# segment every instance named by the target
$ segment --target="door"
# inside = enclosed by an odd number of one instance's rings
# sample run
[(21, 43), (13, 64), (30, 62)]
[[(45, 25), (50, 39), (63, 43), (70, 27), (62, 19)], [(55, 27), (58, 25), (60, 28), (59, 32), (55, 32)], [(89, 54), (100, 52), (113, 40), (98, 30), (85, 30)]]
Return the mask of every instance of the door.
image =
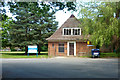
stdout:
[(74, 55), (74, 43), (69, 43), (69, 55)]

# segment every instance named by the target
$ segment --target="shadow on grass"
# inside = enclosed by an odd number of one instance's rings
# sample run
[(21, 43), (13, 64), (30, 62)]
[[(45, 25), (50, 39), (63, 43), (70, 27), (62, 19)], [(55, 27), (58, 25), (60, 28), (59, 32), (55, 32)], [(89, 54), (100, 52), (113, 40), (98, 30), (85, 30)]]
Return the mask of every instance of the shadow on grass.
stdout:
[[(27, 55), (24, 53), (1, 53), (4, 55)], [(48, 53), (41, 53), (38, 55), (48, 55)], [(36, 55), (36, 53), (29, 53), (29, 55)]]

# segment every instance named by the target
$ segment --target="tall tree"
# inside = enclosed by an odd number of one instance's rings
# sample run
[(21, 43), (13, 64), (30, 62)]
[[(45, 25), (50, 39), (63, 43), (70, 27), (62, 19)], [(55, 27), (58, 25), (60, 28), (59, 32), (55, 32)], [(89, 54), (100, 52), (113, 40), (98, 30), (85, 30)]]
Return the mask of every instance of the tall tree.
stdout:
[(35, 35), (32, 36), (31, 34), (32, 40), (32, 42), (36, 43), (38, 46), (38, 53), (40, 53), (41, 49), (41, 47), (45, 45), (46, 40), (44, 40), (48, 37), (56, 30), (57, 26), (57, 22), (55, 20), (55, 15), (54, 17), (55, 12), (54, 11), (50, 11), (50, 5), (47, 5), (43, 3), (40, 4), (41, 8), (40, 9), (35, 7), (37, 5), (33, 3), (30, 4), (30, 5), (32, 16), (32, 18), (30, 18), (30, 21), (32, 21), (32, 23), (31, 27), (32, 25), (31, 29), (33, 30), (30, 30), (34, 32), (31, 32)]
[(2, 47), (5, 47), (3, 48), (10, 46), (9, 40), (10, 42), (10, 36), (9, 32), (10, 28), (10, 24), (12, 23), (11, 17), (10, 19), (7, 15), (3, 14), (2, 15), (2, 16), (1, 27), (2, 25), (1, 30), (1, 37), (2, 43)]
[(88, 2), (86, 6), (82, 6), (83, 8), (81, 9), (81, 13), (83, 17), (83, 21), (82, 26), (84, 26), (84, 35), (86, 35), (90, 34), (91, 36), (90, 41), (95, 45), (99, 47), (103, 46), (104, 45), (110, 45), (113, 40), (113, 36), (116, 36), (117, 41), (116, 45), (112, 45), (114, 49), (116, 46), (116, 50), (119, 50), (120, 49), (118, 45), (119, 44), (120, 34), (120, 25), (119, 27), (120, 23), (119, 25), (120, 18), (119, 20), (120, 15), (117, 14), (120, 14), (120, 2), (109, 2), (105, 3), (103, 2), (99, 3), (101, 2), (97, 3), (91, 2), (89, 4)]
[(16, 20), (14, 20), (14, 24), (11, 24), (11, 28), (12, 27), (10, 32), (11, 36), (11, 41), (12, 45), (16, 46), (21, 47), (25, 46), (26, 50), (25, 54), (26, 53), (27, 55), (27, 46), (33, 44), (31, 45), (35, 44), (38, 45), (38, 51), (40, 54), (40, 45), (42, 45), (45, 43), (43, 42), (45, 37), (47, 36), (55, 30), (56, 30), (57, 26), (57, 22), (54, 21), (55, 17), (53, 16), (54, 12), (50, 12), (50, 7), (41, 3), (41, 5), (40, 7), (38, 3), (23, 3), (19, 2), (17, 3), (9, 3), (11, 8), (10, 7), (11, 14), (12, 12), (15, 16), (16, 14)]
[[(70, 3), (62, 4), (58, 2), (59, 3), (46, 3), (40, 2), (42, 3), (34, 2), (26, 2), (22, 3), (20, 2), (17, 2), (13, 3), (9, 3), (11, 13), (14, 15), (16, 15), (16, 20), (14, 20), (14, 24), (11, 24), (11, 32), (10, 30), (11, 37), (11, 41), (12, 45), (22, 47), (22, 46), (26, 46), (25, 49), (26, 47), (26, 52), (24, 53), (27, 53), (27, 46), (31, 44), (35, 44), (38, 45), (38, 51), (40, 54), (41, 46), (43, 46), (46, 41), (45, 39), (48, 37), (56, 30), (57, 26), (57, 22), (55, 21), (55, 17), (54, 15), (56, 11), (60, 9), (61, 10), (62, 10), (67, 6), (69, 10), (74, 9), (69, 5), (73, 3)], [(58, 9), (54, 8), (56, 7), (61, 7)], [(58, 5), (55, 5), (56, 4)]]
[(1, 47), (5, 48), (6, 47), (10, 46), (9, 39), (10, 41), (10, 36), (9, 38), (10, 35), (9, 34), (10, 26), (9, 26), (12, 22), (11, 18), (9, 18), (6, 14), (6, 10), (2, 7), (5, 7), (5, 3), (1, 2), (0, 5), (1, 5), (0, 8), (0, 31), (1, 37), (0, 35), (0, 40), (2, 43)]

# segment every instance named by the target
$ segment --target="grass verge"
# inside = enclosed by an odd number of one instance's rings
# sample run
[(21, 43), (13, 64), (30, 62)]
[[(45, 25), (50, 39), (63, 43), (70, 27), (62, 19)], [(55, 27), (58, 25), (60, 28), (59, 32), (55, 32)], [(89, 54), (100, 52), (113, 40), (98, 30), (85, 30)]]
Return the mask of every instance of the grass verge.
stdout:
[(36, 56), (36, 54), (31, 54), (30, 52), (29, 56), (24, 54), (26, 52), (19, 52), (15, 51), (17, 52), (1, 52), (0, 55), (1, 53), (0, 58), (48, 58), (48, 52), (41, 52), (40, 55)]
[[(24, 55), (25, 52), (24, 51), (18, 52), (20, 51), (16, 51), (12, 52), (1, 52), (0, 54), (0, 58), (48, 58), (48, 52), (41, 52), (40, 55), (36, 56), (36, 54), (31, 54), (28, 56), (29, 55)], [(100, 53), (100, 58), (118, 58), (119, 57), (120, 59), (120, 53)], [(93, 56), (79, 56), (82, 58), (90, 58)], [(2, 55), (2, 56), (1, 57), (1, 55)]]
[(101, 53), (100, 56), (100, 58), (116, 58), (120, 57), (120, 53)]
[[(100, 53), (100, 58), (120, 58), (120, 53)], [(78, 57), (85, 58), (92, 58), (92, 56), (80, 56)]]

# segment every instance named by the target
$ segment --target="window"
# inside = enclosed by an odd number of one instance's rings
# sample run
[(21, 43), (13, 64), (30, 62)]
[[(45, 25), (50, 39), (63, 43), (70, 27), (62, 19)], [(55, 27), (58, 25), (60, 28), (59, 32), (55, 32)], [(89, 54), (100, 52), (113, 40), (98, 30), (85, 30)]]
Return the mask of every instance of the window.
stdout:
[(54, 44), (52, 44), (52, 48), (54, 48)]
[(71, 35), (71, 29), (64, 29), (64, 35)]
[(63, 28), (63, 35), (81, 35), (81, 28)]
[(77, 29), (73, 29), (73, 35), (77, 35)]
[(78, 33), (76, 34), (80, 35), (80, 29), (78, 29)]
[(73, 29), (73, 35), (80, 35), (80, 29)]
[(64, 52), (64, 43), (59, 43), (58, 46), (59, 46), (58, 49), (59, 51), (57, 52)]

